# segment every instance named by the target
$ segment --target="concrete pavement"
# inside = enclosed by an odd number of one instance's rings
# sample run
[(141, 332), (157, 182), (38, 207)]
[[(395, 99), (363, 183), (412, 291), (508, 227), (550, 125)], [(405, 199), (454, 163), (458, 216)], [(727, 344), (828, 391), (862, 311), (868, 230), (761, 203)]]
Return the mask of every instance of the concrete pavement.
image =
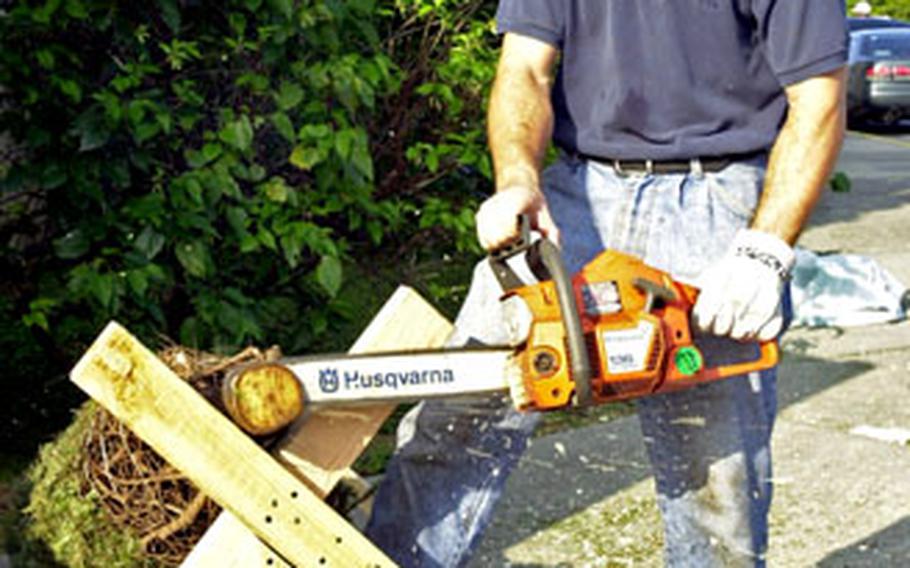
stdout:
[[(910, 374), (910, 323), (906, 322), (847, 329), (793, 329), (786, 337), (779, 383), (780, 411), (773, 440), (775, 497), (771, 515), (770, 566), (878, 567), (910, 565)], [(511, 479), (494, 521), (471, 566), (476, 568), (494, 566), (661, 566), (662, 529), (636, 417), (632, 416), (536, 439)], [(904, 137), (850, 133), (838, 169), (850, 175), (853, 189), (848, 193), (826, 192), (799, 244), (810, 250), (862, 254), (874, 258), (906, 285), (910, 284), (910, 142)]]

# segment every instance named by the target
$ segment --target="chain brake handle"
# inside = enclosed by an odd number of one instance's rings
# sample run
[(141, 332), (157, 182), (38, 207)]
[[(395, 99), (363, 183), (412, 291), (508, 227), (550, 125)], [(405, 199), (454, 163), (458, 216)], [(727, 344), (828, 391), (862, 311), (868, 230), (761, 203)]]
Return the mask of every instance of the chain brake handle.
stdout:
[(507, 261), (524, 252), (527, 264), (536, 278), (541, 281), (552, 280), (556, 289), (568, 353), (571, 376), (575, 385), (575, 396), (574, 405), (579, 406), (587, 406), (593, 404), (593, 397), (591, 391), (592, 369), (586, 344), (576, 297), (570, 276), (565, 268), (560, 251), (550, 240), (544, 237), (532, 242), (530, 232), (530, 221), (527, 215), (523, 214), (518, 217), (519, 233), (518, 238), (489, 254), (489, 262), (494, 274), (505, 292), (526, 285), (516, 274)]

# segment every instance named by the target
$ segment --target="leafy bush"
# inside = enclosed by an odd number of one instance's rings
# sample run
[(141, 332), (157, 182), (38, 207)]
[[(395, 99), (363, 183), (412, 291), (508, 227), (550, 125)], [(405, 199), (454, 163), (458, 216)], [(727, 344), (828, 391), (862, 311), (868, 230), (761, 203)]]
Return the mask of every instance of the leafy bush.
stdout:
[[(872, 16), (885, 16), (898, 19), (910, 20), (910, 5), (904, 0), (877, 0), (871, 2), (873, 9)], [(849, 15), (850, 11), (857, 2), (857, 0), (847, 0), (846, 7)]]
[[(163, 334), (190, 346), (228, 351), (248, 342), (279, 343), (289, 352), (337, 346), (344, 321), (379, 301), (368, 281), (372, 266), (411, 263), (459, 251), (466, 258), (474, 254), (472, 212), (491, 174), (484, 146), (482, 103), (493, 69), (492, 1), (406, 0), (376, 3), (371, 0), (159, 0), (147, 3), (100, 0), (47, 0), (37, 3), (9, 2), (0, 22), (0, 127), (21, 145), (20, 157), (0, 171), (0, 238), (9, 327), (28, 328), (17, 340), (67, 368), (108, 319), (116, 318), (147, 340)], [(10, 368), (0, 380), (0, 389), (9, 390), (29, 372)]]

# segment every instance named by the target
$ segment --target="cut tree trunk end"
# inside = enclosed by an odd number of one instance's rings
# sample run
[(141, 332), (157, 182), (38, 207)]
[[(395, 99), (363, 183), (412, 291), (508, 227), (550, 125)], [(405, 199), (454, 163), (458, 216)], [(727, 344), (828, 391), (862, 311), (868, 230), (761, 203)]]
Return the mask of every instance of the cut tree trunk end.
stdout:
[(303, 410), (303, 392), (299, 381), (291, 371), (283, 366), (271, 363), (255, 363), (229, 373), (222, 385), (222, 402), (233, 421), (251, 435), (260, 436), (272, 434), (287, 426), (299, 417)]

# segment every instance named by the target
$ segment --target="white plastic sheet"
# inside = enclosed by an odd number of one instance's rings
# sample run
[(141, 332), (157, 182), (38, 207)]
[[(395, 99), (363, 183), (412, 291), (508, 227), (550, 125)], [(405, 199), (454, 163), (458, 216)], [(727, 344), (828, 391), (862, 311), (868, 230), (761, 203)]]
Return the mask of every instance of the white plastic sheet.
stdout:
[(793, 326), (821, 327), (825, 326), (840, 327), (860, 326), (900, 320), (906, 318), (907, 288), (890, 273), (871, 258), (852, 254), (817, 254), (801, 248), (796, 248), (796, 264), (793, 271), (792, 286), (794, 314)]

